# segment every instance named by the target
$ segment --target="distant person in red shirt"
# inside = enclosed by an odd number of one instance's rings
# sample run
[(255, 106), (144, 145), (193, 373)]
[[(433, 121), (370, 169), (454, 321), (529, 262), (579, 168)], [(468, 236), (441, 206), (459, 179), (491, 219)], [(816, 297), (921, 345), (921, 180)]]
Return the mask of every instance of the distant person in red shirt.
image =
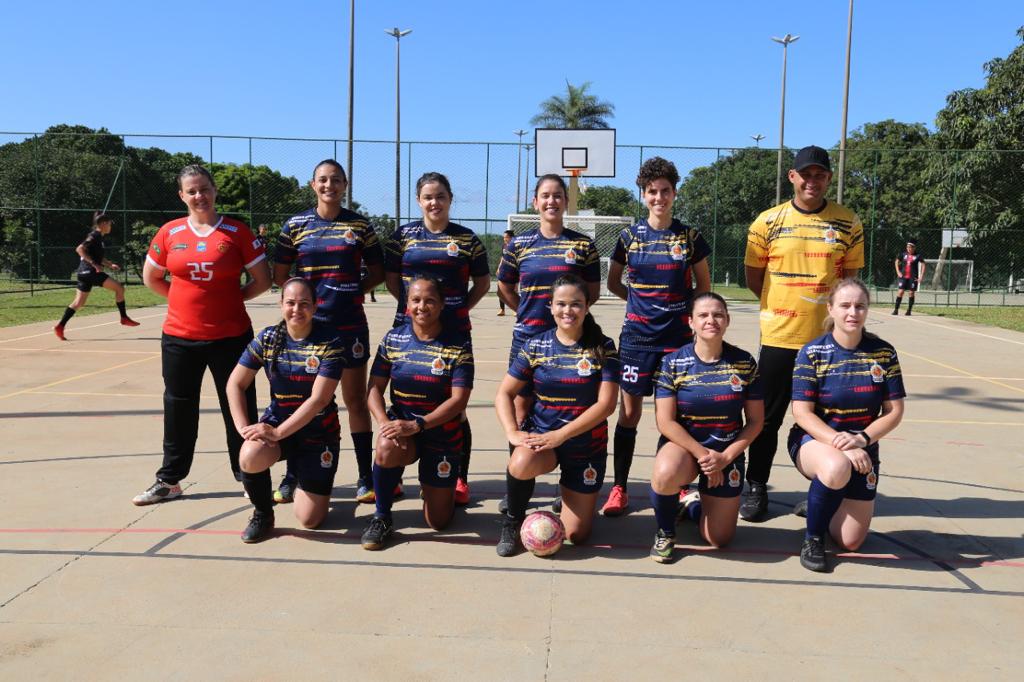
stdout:
[[(208, 170), (198, 165), (188, 165), (178, 174), (179, 196), (188, 208), (188, 216), (170, 221), (161, 227), (150, 245), (143, 271), (143, 281), (152, 291), (168, 299), (161, 344), (164, 385), (164, 424), (163, 461), (152, 486), (132, 499), (135, 505), (146, 505), (175, 498), (183, 493), (179, 482), (188, 475), (193, 460), (199, 421), (200, 390), (207, 367), (212, 373), (226, 430), (229, 459), (235, 478), (240, 481), (239, 454), (243, 439), (235, 428), (225, 390), (228, 378), (254, 334), (244, 303), (269, 289), (271, 281), (263, 244), (244, 223), (216, 214), (216, 186)], [(255, 387), (251, 385), (245, 395), (250, 424), (257, 420)], [(243, 287), (240, 283), (243, 270), (252, 278)]]
[(909, 292), (908, 306), (905, 315), (910, 317), (915, 299), (915, 294), (920, 282), (924, 278), (926, 266), (923, 257), (916, 252), (916, 241), (909, 238), (904, 252), (896, 259), (894, 263), (898, 280), (898, 290), (892, 315), (897, 315), (901, 306), (904, 290)]

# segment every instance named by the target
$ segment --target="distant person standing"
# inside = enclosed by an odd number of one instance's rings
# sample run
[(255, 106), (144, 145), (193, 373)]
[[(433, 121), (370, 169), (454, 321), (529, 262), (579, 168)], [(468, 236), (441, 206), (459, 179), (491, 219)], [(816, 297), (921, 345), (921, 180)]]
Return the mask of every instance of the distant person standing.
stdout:
[[(508, 229), (503, 234), (503, 251), (509, 244), (515, 235), (514, 230)], [(497, 295), (499, 303), (499, 309), (498, 316), (506, 316), (506, 304), (499, 291)]]
[(898, 290), (892, 315), (897, 315), (902, 302), (904, 291), (909, 292), (908, 306), (905, 315), (910, 316), (914, 304), (916, 291), (925, 274), (926, 267), (924, 258), (916, 252), (916, 243), (915, 239), (908, 239), (905, 250), (895, 261), (894, 264), (898, 280)]
[(761, 213), (749, 227), (745, 259), (746, 286), (760, 299), (761, 347), (758, 362), (765, 403), (765, 420), (763, 429), (749, 447), (748, 494), (740, 508), (740, 517), (748, 521), (762, 521), (768, 507), (767, 485), (777, 447), (778, 433), (791, 399), (794, 364), (800, 348), (820, 335), (826, 314), (827, 297), (834, 282), (845, 277), (856, 277), (864, 263), (863, 226), (855, 212), (824, 198), (833, 176), (827, 151), (817, 146), (808, 146), (798, 151), (788, 177), (794, 189), (793, 199)]

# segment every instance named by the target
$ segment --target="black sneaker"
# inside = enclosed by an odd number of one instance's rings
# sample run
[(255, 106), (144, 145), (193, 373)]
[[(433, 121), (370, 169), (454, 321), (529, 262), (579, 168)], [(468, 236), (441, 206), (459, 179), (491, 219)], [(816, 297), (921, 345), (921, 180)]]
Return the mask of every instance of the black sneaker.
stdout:
[(650, 552), (651, 558), (659, 563), (667, 563), (671, 562), (676, 538), (675, 534), (669, 534), (659, 528), (656, 533), (655, 541)]
[(241, 538), (244, 543), (257, 543), (269, 538), (274, 527), (274, 516), (273, 512), (266, 513), (258, 511), (255, 511), (249, 521), (248, 525), (242, 533)]
[(391, 534), (393, 530), (393, 521), (389, 518), (384, 518), (373, 516), (361, 537), (361, 542), (363, 549), (374, 551), (382, 549), (387, 539)]
[(498, 503), (498, 510), (500, 514), (507, 514), (508, 510), (508, 499), (506, 494)]
[(297, 479), (287, 471), (273, 495), (274, 502), (278, 504), (285, 504), (293, 502), (295, 492), (297, 485)]
[(807, 518), (807, 509), (808, 503), (806, 499), (797, 503), (794, 508), (793, 513), (795, 515), (802, 518)]
[(767, 489), (764, 483), (751, 482), (746, 496), (739, 509), (739, 516), (746, 521), (750, 521), (754, 522), (763, 520), (764, 516), (767, 511), (768, 504)]
[(822, 538), (817, 536), (810, 536), (805, 538), (801, 549), (800, 558), (801, 565), (811, 571), (822, 572), (826, 571), (827, 567), (824, 542)]
[(552, 506), (552, 512), (556, 514), (560, 514), (562, 510), (563, 503), (562, 502), (562, 498), (559, 496), (553, 499)]
[(515, 555), (518, 550), (520, 535), (520, 529), (521, 519), (515, 519), (503, 513), (501, 521), (501, 526), (500, 537), (496, 547), (496, 551), (499, 556), (508, 557)]

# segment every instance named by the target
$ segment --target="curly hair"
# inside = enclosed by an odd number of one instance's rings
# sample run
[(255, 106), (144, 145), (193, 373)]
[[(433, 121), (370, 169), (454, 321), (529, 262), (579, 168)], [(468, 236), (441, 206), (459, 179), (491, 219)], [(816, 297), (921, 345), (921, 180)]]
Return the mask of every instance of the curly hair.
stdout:
[(646, 160), (641, 166), (636, 181), (637, 186), (644, 192), (648, 185), (658, 179), (664, 178), (675, 188), (678, 184), (680, 180), (680, 176), (676, 167), (673, 163), (661, 157), (656, 156)]

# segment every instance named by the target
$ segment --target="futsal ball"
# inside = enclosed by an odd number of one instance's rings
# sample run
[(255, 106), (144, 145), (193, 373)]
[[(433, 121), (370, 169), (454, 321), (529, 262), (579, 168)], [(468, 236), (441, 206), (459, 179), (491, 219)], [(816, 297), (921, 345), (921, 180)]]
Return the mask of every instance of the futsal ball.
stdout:
[(522, 524), (520, 534), (523, 546), (536, 556), (551, 556), (561, 548), (565, 535), (565, 529), (559, 517), (549, 511), (537, 511), (526, 517)]

